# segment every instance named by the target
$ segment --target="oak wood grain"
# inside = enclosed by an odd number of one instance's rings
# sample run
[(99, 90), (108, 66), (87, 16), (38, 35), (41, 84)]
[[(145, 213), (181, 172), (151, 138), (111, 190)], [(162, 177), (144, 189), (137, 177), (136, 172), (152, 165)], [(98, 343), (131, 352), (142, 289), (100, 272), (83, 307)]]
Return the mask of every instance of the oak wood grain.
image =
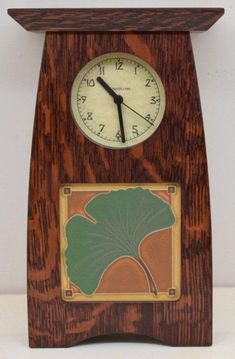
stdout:
[[(188, 32), (154, 33), (60, 33), (52, 32), (46, 34), (37, 98), (31, 161), (29, 195), (28, 232), (28, 294), (29, 342), (31, 347), (67, 347), (96, 336), (120, 334), (144, 335), (167, 344), (176, 345), (210, 345), (212, 341), (212, 296), (211, 241), (209, 194), (206, 154), (200, 101), (190, 36)], [(93, 303), (66, 302), (61, 299), (60, 276), (59, 192), (60, 185), (67, 183), (107, 183), (121, 183), (176, 182), (180, 184), (182, 192), (182, 265), (181, 269), (182, 293), (180, 300), (174, 302), (130, 303), (111, 302)], [(127, 150), (113, 150), (100, 147), (86, 139), (77, 127), (71, 116), (69, 102), (71, 86), (78, 71), (90, 60), (97, 56), (112, 51), (122, 51), (131, 53), (141, 57), (156, 69), (162, 79), (166, 93), (166, 110), (164, 118), (159, 128), (153, 136), (143, 143)]]
[(92, 8), (88, 9), (48, 9), (44, 8), (40, 9), (26, 9), (9, 9), (8, 14), (27, 30), (34, 31), (201, 31), (208, 30), (224, 13), (224, 8), (126, 8), (106, 9), (102, 8), (96, 9)]

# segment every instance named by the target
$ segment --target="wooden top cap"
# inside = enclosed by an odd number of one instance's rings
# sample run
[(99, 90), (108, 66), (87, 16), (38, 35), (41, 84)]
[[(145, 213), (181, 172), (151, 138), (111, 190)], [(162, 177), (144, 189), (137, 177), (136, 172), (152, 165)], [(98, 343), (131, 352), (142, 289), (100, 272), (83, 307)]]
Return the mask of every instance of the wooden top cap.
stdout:
[(48, 8), (34, 9), (9, 9), (8, 14), (27, 30), (32, 31), (104, 31), (104, 32), (111, 31), (206, 31), (224, 14), (224, 8), (121, 8), (115, 8), (111, 9), (105, 8), (96, 8), (82, 9), (72, 8), (68, 9), (62, 8), (46, 9)]

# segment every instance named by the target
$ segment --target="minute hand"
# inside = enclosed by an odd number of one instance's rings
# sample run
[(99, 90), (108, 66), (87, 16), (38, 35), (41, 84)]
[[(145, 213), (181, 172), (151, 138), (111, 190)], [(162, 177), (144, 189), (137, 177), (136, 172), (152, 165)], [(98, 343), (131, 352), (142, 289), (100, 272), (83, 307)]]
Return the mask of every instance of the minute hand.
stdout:
[(121, 102), (117, 102), (117, 106), (119, 119), (120, 129), (121, 134), (122, 142), (125, 143), (125, 134), (123, 121), (122, 112), (121, 106)]
[(112, 89), (101, 77), (97, 77), (97, 80), (100, 84), (113, 98), (114, 102), (117, 106), (119, 122), (120, 126), (120, 130), (122, 142), (125, 143), (126, 139), (125, 138), (125, 134), (123, 120), (121, 105), (123, 101), (123, 98), (115, 93)]

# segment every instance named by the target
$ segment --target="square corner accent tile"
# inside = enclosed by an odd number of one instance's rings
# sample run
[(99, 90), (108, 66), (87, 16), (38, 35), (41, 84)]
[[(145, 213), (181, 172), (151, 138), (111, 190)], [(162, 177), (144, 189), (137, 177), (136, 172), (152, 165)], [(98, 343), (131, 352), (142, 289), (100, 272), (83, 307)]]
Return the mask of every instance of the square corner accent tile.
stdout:
[(180, 207), (181, 198), (179, 185), (172, 183), (162, 184), (66, 184), (60, 188), (60, 242), (61, 264), (61, 290), (63, 301), (84, 301), (88, 302), (109, 301), (151, 301), (171, 301), (180, 299), (181, 245), (180, 233), (181, 211)]

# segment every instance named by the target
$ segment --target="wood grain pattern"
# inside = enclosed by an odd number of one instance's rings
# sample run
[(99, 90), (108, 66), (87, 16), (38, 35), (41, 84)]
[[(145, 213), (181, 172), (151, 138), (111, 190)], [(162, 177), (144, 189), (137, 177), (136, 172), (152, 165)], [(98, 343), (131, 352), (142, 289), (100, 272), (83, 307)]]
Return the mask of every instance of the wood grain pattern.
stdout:
[(208, 30), (224, 13), (224, 8), (147, 8), (101, 9), (47, 9), (43, 9), (9, 9), (8, 14), (27, 30), (36, 31), (201, 31)]
[[(188, 32), (176, 33), (54, 33), (46, 34), (38, 91), (32, 148), (29, 195), (28, 236), (28, 292), (29, 342), (31, 347), (64, 347), (74, 345), (89, 338), (109, 334), (126, 334), (145, 335), (170, 345), (210, 345), (212, 340), (212, 290), (210, 213), (206, 154), (199, 94), (190, 37)], [(82, 303), (64, 302), (61, 298), (60, 285), (59, 202), (59, 189), (61, 184), (70, 183), (104, 183), (106, 182), (121, 183), (176, 182), (180, 184), (182, 192), (182, 296), (178, 302), (138, 303), (117, 303), (113, 302), (95, 303)], [(111, 150), (97, 146), (84, 137), (73, 121), (70, 111), (69, 100), (70, 91), (75, 75), (88, 61), (99, 55), (112, 51), (122, 51), (131, 53), (141, 57), (153, 66), (159, 74), (165, 87), (167, 102), (165, 116), (159, 128), (154, 135), (145, 142), (133, 148), (124, 150)]]

